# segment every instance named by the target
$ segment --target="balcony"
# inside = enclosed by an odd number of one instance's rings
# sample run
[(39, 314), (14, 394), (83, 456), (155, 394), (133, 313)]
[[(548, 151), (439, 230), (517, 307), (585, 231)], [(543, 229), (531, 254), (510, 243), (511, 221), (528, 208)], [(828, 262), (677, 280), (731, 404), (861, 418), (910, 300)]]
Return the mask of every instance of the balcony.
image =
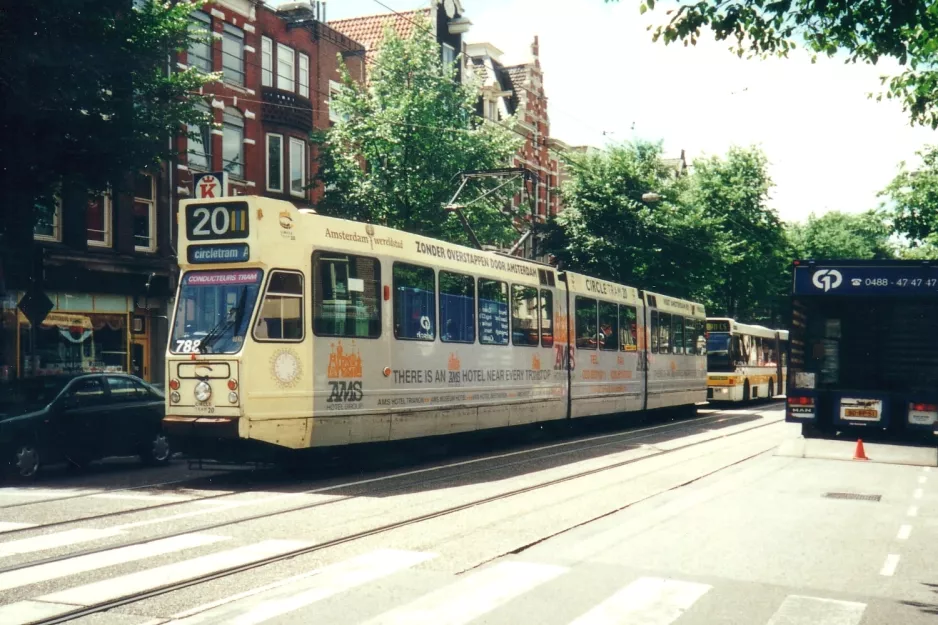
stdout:
[(262, 87), (261, 94), (262, 98), (261, 117), (263, 124), (273, 124), (291, 127), (304, 132), (310, 132), (313, 128), (313, 113), (311, 101), (305, 98), (298, 96), (294, 93), (277, 89), (272, 87)]

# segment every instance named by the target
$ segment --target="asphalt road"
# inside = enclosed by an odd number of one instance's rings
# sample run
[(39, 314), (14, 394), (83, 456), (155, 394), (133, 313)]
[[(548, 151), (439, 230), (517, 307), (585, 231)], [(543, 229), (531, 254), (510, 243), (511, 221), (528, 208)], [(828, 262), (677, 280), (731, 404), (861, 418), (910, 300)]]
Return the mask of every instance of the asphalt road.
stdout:
[(273, 471), (190, 471), (182, 460), (162, 469), (142, 468), (133, 460), (113, 460), (82, 473), (52, 471), (34, 485), (0, 488), (0, 624), (66, 622), (85, 625), (260, 624), (568, 624), (914, 625), (934, 622), (938, 612), (938, 469), (780, 457), (772, 451), (799, 431), (783, 422), (780, 402), (726, 410), (704, 409), (696, 420), (652, 423), (516, 442), (489, 449), (463, 449), (360, 467), (348, 462), (301, 477)]

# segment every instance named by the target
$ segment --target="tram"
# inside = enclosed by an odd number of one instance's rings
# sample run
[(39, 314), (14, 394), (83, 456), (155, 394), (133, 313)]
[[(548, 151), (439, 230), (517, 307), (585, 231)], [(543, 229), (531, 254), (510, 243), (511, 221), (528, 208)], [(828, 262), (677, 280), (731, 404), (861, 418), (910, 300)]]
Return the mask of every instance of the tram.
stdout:
[(164, 427), (189, 456), (237, 461), (266, 458), (273, 452), (402, 440), (666, 408), (692, 414), (706, 399), (705, 309), (699, 304), (606, 281), (503, 254), (464, 247), (389, 228), (323, 216), (280, 200), (251, 196), (180, 202), (180, 277), (166, 360), (168, 388)]
[(744, 324), (730, 318), (708, 318), (706, 322), (707, 334), (707, 398), (711, 401), (738, 401), (745, 402), (755, 399), (771, 399), (778, 392), (784, 392), (787, 380), (788, 330), (775, 330), (758, 325)]

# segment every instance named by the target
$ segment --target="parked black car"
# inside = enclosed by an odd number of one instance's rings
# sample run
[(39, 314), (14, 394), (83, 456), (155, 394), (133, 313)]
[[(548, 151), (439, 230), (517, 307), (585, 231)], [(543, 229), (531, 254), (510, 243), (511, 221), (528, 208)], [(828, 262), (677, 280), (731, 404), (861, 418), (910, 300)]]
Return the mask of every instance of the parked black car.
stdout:
[(124, 374), (101, 373), (72, 376), (44, 376), (19, 380), (9, 385), (0, 385), (0, 466), (10, 475), (22, 478), (33, 478), (41, 466), (64, 461), (78, 467), (108, 456), (140, 455), (144, 462), (151, 464), (167, 464), (171, 455), (169, 442), (162, 430), (161, 423), (165, 410), (163, 393), (136, 377)]

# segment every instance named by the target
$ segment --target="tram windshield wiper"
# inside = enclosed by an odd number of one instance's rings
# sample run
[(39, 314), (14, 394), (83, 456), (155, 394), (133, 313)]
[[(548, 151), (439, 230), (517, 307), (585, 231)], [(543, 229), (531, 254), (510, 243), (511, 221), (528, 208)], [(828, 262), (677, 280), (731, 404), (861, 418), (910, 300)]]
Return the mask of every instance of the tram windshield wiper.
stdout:
[(222, 336), (231, 329), (235, 329), (240, 326), (242, 320), (246, 302), (247, 291), (247, 287), (243, 287), (238, 302), (235, 307), (230, 310), (225, 319), (222, 320), (209, 331), (199, 345), (199, 351), (204, 354), (208, 352), (209, 347), (217, 341)]

